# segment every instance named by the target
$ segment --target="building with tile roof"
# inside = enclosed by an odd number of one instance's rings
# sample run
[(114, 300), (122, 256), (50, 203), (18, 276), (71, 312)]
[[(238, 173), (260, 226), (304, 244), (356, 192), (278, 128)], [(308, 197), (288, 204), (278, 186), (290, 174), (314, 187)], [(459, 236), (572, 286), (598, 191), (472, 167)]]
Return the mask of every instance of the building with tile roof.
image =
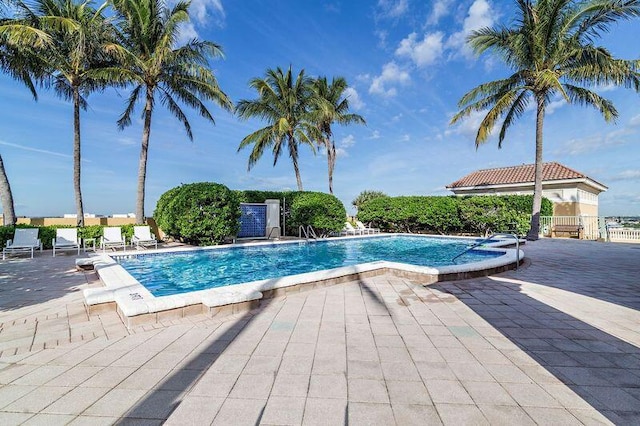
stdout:
[[(598, 216), (598, 195), (609, 188), (586, 175), (556, 162), (543, 163), (543, 196), (554, 202), (554, 216)], [(534, 164), (526, 164), (518, 166), (479, 170), (472, 173), (446, 186), (457, 195), (518, 195), (533, 194), (534, 188)]]

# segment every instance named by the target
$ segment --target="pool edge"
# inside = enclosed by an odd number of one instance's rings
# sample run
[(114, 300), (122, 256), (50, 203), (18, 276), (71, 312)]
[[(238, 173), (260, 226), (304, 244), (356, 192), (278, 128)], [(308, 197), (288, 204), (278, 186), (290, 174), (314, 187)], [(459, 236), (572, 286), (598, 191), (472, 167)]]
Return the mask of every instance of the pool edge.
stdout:
[(518, 258), (514, 249), (483, 247), (482, 250), (505, 252), (503, 256), (487, 260), (459, 265), (452, 265), (438, 268), (384, 261), (372, 262), (337, 268), (198, 291), (175, 295), (155, 297), (108, 255), (100, 255), (94, 258), (94, 267), (104, 287), (83, 290), (86, 306), (90, 314), (106, 310), (116, 310), (128, 328), (201, 314), (217, 318), (250, 310), (260, 306), (260, 300), (272, 298), (389, 273), (422, 285), (427, 285), (443, 281), (452, 281), (480, 277), (502, 272), (516, 267), (516, 259), (523, 260), (524, 254), (521, 249)]

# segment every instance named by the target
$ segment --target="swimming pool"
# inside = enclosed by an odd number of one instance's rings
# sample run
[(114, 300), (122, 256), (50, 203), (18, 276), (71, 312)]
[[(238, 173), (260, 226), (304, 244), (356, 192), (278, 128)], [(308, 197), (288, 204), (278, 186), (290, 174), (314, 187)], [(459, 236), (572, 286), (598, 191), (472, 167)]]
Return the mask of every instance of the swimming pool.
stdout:
[[(399, 262), (414, 265), (435, 267), (454, 264), (451, 259), (469, 246), (469, 240), (418, 236), (395, 235), (353, 239), (339, 239), (289, 244), (275, 244), (247, 247), (234, 247), (215, 250), (199, 250), (186, 253), (164, 253), (117, 258), (118, 263), (155, 296), (165, 296), (267, 279), (318, 271), (377, 261)], [(460, 257), (455, 263), (460, 264), (480, 261), (501, 256), (504, 252), (473, 250)]]
[[(418, 236), (411, 234), (389, 234), (336, 238), (303, 243), (296, 241), (256, 242), (201, 248), (187, 247), (131, 253), (98, 254), (89, 259), (104, 286), (83, 289), (83, 295), (90, 314), (116, 310), (127, 327), (160, 322), (197, 314), (215, 317), (243, 312), (259, 305), (262, 299), (388, 274), (399, 276), (416, 285), (426, 285), (445, 280), (458, 280), (491, 274), (513, 268), (524, 255), (521, 250), (498, 247), (511, 244), (513, 240), (502, 240), (474, 250), (452, 263), (451, 258), (479, 240), (464, 237)], [(435, 257), (425, 256), (437, 253)]]

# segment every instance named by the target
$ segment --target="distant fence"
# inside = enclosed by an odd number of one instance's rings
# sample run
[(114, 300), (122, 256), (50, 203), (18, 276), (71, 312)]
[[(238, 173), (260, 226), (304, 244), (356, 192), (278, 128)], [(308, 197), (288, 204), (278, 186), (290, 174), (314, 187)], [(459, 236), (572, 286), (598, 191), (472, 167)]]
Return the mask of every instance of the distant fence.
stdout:
[(547, 237), (552, 237), (555, 225), (573, 225), (582, 227), (582, 238), (589, 240), (602, 240), (616, 242), (631, 242), (640, 243), (640, 229), (612, 228), (606, 227), (606, 221), (604, 217), (592, 216), (541, 216), (540, 221), (540, 235)]
[(640, 229), (611, 228), (608, 231), (609, 236), (609, 240), (613, 242), (640, 242)]

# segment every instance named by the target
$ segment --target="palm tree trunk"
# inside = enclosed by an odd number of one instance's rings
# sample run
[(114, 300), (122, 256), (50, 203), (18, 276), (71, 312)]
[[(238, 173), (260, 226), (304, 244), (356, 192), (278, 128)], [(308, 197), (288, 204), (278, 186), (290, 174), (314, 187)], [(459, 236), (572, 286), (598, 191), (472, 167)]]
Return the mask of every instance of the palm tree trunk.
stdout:
[(297, 144), (295, 140), (292, 136), (289, 136), (289, 149), (290, 155), (293, 165), (297, 183), (298, 191), (303, 192), (303, 187), (299, 168), (298, 161)]
[(73, 90), (74, 139), (73, 152), (74, 171), (73, 169), (73, 181), (75, 194), (76, 210), (76, 224), (79, 228), (84, 226), (84, 215), (81, 188), (81, 145), (80, 122), (80, 96), (78, 87), (74, 85)]
[(329, 191), (330, 194), (333, 194), (333, 173), (335, 168), (336, 156), (336, 148), (334, 143), (327, 140), (327, 147), (328, 169)]
[(0, 199), (2, 204), (3, 214), (3, 224), (6, 226), (15, 225), (16, 219), (12, 194), (11, 189), (7, 175), (4, 166), (3, 161), (0, 155)]
[(144, 125), (142, 139), (142, 143), (139, 162), (137, 194), (136, 213), (136, 223), (142, 225), (145, 221), (144, 209), (145, 195), (146, 169), (148, 154), (148, 150), (151, 126), (151, 120), (153, 108), (153, 87), (147, 87), (144, 120)]
[(526, 238), (530, 241), (536, 241), (539, 237), (541, 201), (542, 199), (542, 182), (543, 160), (542, 156), (543, 150), (543, 126), (545, 111), (545, 100), (543, 95), (536, 96), (537, 102), (536, 129), (536, 144), (535, 167), (534, 190), (532, 213), (531, 222), (531, 226)]

